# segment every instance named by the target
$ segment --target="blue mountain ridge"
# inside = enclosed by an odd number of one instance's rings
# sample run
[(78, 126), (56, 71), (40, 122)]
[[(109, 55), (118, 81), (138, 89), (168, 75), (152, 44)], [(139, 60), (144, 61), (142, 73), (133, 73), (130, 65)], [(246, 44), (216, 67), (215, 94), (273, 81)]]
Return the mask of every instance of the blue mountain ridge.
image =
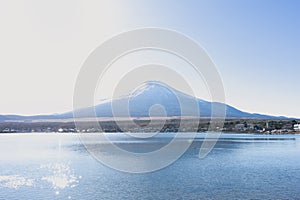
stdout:
[[(91, 109), (95, 109), (96, 117), (127, 117), (127, 116), (139, 118), (140, 117), (149, 117), (149, 111), (152, 116), (163, 116), (167, 117), (182, 116), (211, 117), (212, 105), (217, 106), (226, 106), (226, 118), (245, 118), (268, 119), (291, 119), (281, 116), (279, 117), (254, 113), (244, 112), (226, 104), (215, 102), (210, 102), (190, 96), (160, 82), (154, 81), (148, 81), (129, 94), (119, 98), (103, 102), (93, 107), (80, 109), (76, 111), (83, 118), (87, 118), (91, 117), (88, 111)], [(0, 121), (11, 120), (44, 120), (67, 119), (73, 118), (73, 112), (65, 112), (67, 113), (48, 115), (22, 116), (16, 115), (0, 115)], [(200, 113), (195, 112), (195, 107), (188, 105), (197, 105)], [(181, 108), (184, 108), (184, 113), (181, 112)]]

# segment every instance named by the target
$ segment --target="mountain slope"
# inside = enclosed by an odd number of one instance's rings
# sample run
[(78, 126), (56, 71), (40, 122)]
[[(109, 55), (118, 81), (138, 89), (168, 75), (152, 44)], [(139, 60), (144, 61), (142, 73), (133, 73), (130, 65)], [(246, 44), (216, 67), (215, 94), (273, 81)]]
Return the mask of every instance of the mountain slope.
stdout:
[[(134, 117), (143, 117), (156, 116), (199, 116), (192, 105), (198, 106), (200, 113), (200, 117), (210, 117), (212, 105), (221, 106), (226, 106), (226, 118), (247, 118), (270, 119), (285, 119), (285, 117), (277, 117), (266, 115), (247, 113), (225, 104), (219, 103), (213, 103), (190, 96), (159, 82), (149, 81), (140, 86), (139, 88), (126, 96), (105, 102), (95, 106), (95, 112), (98, 117), (125, 117), (129, 116)], [(10, 115), (0, 115), (0, 121), (9, 120), (30, 120), (63, 119), (73, 118), (73, 112), (61, 113), (63, 114), (49, 115), (26, 116)], [(82, 118), (92, 117), (87, 114), (90, 108), (88, 108), (79, 110)], [(181, 109), (181, 108), (184, 108), (184, 114)]]
[[(115, 105), (115, 116), (121, 117), (126, 116), (126, 108), (127, 106), (131, 117), (149, 117), (149, 111), (153, 111), (151, 114), (155, 116), (161, 116), (163, 113), (166, 116), (193, 116), (196, 114), (193, 106), (188, 106), (196, 102), (197, 102), (201, 117), (211, 117), (211, 112), (212, 104), (224, 106), (226, 107), (226, 117), (233, 118), (277, 118), (273, 116), (253, 114), (241, 111), (231, 106), (220, 103), (213, 103), (203, 100), (192, 97), (159, 82), (150, 81), (145, 83), (136, 90), (127, 96), (119, 99), (114, 100), (95, 106), (95, 109), (97, 116), (112, 117), (112, 108), (111, 104)], [(165, 113), (160, 109), (150, 109), (154, 105), (161, 105), (164, 109)], [(186, 109), (186, 113), (181, 113), (181, 105)], [(178, 99), (181, 99), (180, 103)]]

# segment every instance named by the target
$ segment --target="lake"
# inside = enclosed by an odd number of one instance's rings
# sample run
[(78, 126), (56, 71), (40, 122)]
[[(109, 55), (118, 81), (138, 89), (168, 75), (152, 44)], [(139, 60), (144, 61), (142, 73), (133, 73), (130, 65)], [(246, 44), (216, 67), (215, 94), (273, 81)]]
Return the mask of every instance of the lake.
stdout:
[[(31, 133), (33, 134), (0, 134), (0, 199), (113, 199), (243, 199), (300, 199), (300, 135), (265, 135), (243, 134), (222, 134), (215, 147), (204, 159), (198, 159), (199, 150), (205, 134), (199, 133), (186, 153), (173, 164), (163, 169), (154, 172), (142, 174), (131, 174), (110, 169), (99, 162), (89, 154), (81, 143), (79, 137), (75, 134)], [(147, 146), (147, 141), (131, 139), (122, 144), (132, 147), (138, 146), (139, 150), (143, 151), (143, 146)], [(174, 134), (170, 133), (161, 133), (154, 138), (157, 143), (167, 143)], [(112, 136), (118, 143), (123, 141), (124, 135), (120, 133)], [(90, 140), (97, 145), (97, 140)]]

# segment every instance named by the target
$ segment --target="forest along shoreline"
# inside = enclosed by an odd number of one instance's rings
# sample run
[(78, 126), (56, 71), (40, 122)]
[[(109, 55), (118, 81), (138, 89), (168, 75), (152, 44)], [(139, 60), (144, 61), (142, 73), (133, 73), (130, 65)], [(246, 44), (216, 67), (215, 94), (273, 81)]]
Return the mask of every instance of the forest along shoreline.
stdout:
[(109, 119), (101, 119), (98, 121), (101, 128), (97, 127), (93, 127), (93, 123), (87, 119), (83, 120), (80, 131), (77, 129), (73, 120), (74, 119), (51, 121), (4, 121), (0, 122), (0, 133), (30, 133), (34, 132), (63, 133), (78, 133), (76, 132), (85, 133), (108, 132), (124, 132), (119, 128), (118, 124), (125, 128), (129, 132), (156, 132), (158, 127), (162, 127), (159, 132), (197, 132), (218, 131), (234, 133), (244, 133), (267, 134), (300, 134), (300, 120), (278, 120), (270, 119), (272, 120), (264, 119), (226, 119), (223, 127), (217, 127), (214, 129), (210, 129), (210, 118), (179, 118), (173, 117), (171, 118), (160, 118), (152, 119), (151, 124), (150, 123), (150, 119), (146, 118), (137, 118), (133, 119), (134, 125), (127, 119), (117, 119), (117, 121)]

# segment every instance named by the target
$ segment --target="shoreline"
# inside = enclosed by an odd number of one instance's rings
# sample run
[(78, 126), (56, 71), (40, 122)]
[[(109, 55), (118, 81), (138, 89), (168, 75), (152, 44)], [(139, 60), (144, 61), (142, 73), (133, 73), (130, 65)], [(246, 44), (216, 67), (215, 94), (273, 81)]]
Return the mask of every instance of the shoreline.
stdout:
[[(0, 133), (0, 135), (88, 135), (107, 134), (123, 134), (132, 133), (130, 132), (92, 132), (88, 133), (76, 132), (15, 132), (13, 133)], [(238, 135), (260, 135), (271, 136), (278, 135), (282, 136), (287, 135), (300, 135), (300, 132), (279, 133), (274, 133), (270, 134), (251, 132), (221, 132), (220, 135), (233, 135), (231, 134)], [(174, 134), (179, 133), (177, 132), (159, 132), (156, 134)], [(217, 133), (219, 132), (195, 132), (198, 134), (212, 134)], [(190, 133), (196, 133), (194, 132), (179, 132), (189, 134)], [(137, 134), (148, 134), (144, 132), (140, 132), (142, 133), (134, 133)]]
[(299, 130), (294, 129), (294, 125), (299, 123), (299, 121), (293, 120), (278, 120), (256, 119), (233, 119), (229, 118), (224, 120), (216, 121), (212, 124), (210, 118), (185, 118), (179, 119), (174, 117), (168, 118), (162, 121), (160, 118), (148, 119), (150, 118), (141, 118), (129, 120), (122, 119), (121, 121), (107, 120), (89, 121), (76, 122), (72, 121), (54, 121), (50, 122), (46, 121), (40, 122), (0, 122), (0, 134), (13, 133), (32, 133), (36, 132), (41, 133), (41, 132), (48, 133), (86, 133), (107, 132), (111, 133), (122, 132), (143, 133), (164, 132), (215, 132), (243, 134), (250, 134), (273, 135), (282, 134), (280, 135), (289, 134), (300, 134)]

